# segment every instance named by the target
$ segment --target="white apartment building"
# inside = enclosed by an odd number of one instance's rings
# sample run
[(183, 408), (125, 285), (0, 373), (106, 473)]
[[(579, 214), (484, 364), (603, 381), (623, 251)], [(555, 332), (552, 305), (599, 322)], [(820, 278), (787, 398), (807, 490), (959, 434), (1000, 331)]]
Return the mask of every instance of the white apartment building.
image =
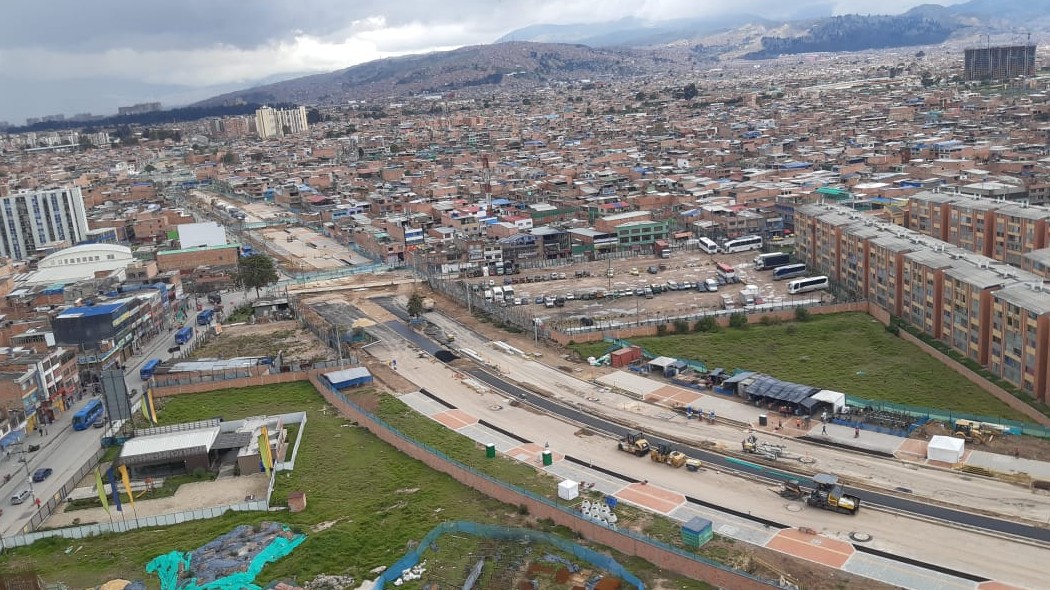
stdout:
[(33, 256), (40, 247), (51, 243), (65, 241), (74, 246), (86, 238), (88, 229), (82, 194), (79, 187), (70, 187), (18, 192), (0, 197), (0, 255), (15, 260), (21, 260)]
[(299, 133), (308, 130), (306, 106), (300, 106), (294, 109), (276, 110), (265, 105), (256, 111), (256, 124), (257, 132), (260, 138), (280, 136)]

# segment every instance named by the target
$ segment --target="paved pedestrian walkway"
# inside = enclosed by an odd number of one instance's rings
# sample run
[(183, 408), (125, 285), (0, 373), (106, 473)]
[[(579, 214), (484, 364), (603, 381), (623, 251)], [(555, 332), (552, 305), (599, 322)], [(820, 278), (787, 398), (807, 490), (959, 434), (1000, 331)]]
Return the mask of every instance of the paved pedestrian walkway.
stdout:
[[(567, 459), (561, 453), (552, 453), (552, 465), (542, 466), (543, 447), (532, 441), (524, 442), (481, 424), (477, 418), (460, 409), (453, 409), (420, 392), (409, 392), (399, 398), (411, 408), (483, 445), (494, 444), (500, 453), (543, 470), (555, 477), (580, 483), (588, 489), (648, 511), (664, 515), (683, 524), (697, 515), (712, 521), (713, 530), (725, 537), (765, 547), (798, 558), (913, 590), (941, 589), (946, 590), (1025, 590), (997, 582), (980, 583), (863, 551), (851, 542), (830, 537), (807, 529), (770, 527), (755, 520), (739, 517), (689, 501), (682, 493), (643, 481), (635, 481)], [(818, 423), (802, 433), (815, 437), (824, 436), (835, 442), (855, 442), (853, 429), (842, 425)], [(869, 448), (891, 453), (899, 446), (902, 439), (888, 435), (867, 432), (865, 443)]]

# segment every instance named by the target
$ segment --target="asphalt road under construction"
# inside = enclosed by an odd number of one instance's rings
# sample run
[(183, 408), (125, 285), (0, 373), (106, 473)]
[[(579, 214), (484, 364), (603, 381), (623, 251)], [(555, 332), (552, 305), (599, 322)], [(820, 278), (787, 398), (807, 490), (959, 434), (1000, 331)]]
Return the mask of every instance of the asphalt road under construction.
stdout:
[[(851, 488), (850, 493), (860, 498), (863, 505), (868, 504), (915, 516), (993, 532), (1038, 542), (1050, 544), (1050, 529), (930, 504), (905, 497), (863, 489)], [(463, 371), (479, 381), (511, 397), (528, 403), (552, 415), (558, 416), (589, 428), (621, 437), (632, 431), (614, 422), (582, 411), (529, 391), (480, 368), (474, 368)], [(805, 486), (814, 487), (813, 482), (807, 477), (738, 460), (703, 449), (686, 445), (646, 433), (646, 438), (652, 445), (667, 444), (678, 448), (689, 455), (719, 468), (765, 479), (773, 476), (782, 481), (787, 476), (798, 480)], [(419, 348), (432, 355), (447, 349), (407, 326), (408, 314), (389, 298), (378, 298), (377, 303), (404, 321), (387, 321), (386, 326)], [(705, 503), (713, 508), (720, 509), (717, 505)]]

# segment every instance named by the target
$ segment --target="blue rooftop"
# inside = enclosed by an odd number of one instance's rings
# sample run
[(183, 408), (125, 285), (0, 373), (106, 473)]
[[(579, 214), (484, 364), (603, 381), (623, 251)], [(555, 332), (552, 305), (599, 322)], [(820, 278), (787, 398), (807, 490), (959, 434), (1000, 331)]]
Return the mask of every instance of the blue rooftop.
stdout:
[(57, 318), (83, 316), (88, 317), (109, 314), (123, 306), (126, 301), (119, 301), (119, 302), (90, 306), (73, 307), (66, 310), (57, 316)]

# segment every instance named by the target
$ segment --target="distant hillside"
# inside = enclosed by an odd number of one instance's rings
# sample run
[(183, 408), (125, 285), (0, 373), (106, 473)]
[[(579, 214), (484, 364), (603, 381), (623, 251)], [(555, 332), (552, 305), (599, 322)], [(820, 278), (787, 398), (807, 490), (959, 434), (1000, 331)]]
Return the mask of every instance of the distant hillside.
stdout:
[(745, 54), (745, 59), (764, 59), (782, 55), (815, 52), (844, 52), (886, 48), (936, 44), (944, 42), (960, 26), (923, 16), (847, 15), (820, 20), (799, 37), (762, 37), (761, 42), (762, 50)]
[(291, 102), (301, 104), (342, 102), (347, 100), (416, 93), (442, 92), (482, 85), (501, 84), (515, 78), (534, 81), (561, 80), (575, 80), (616, 75), (634, 75), (645, 73), (646, 66), (639, 58), (643, 54), (629, 50), (595, 49), (580, 45), (509, 42), (500, 44), (465, 47), (456, 50), (378, 60), (330, 73), (310, 76), (225, 94), (199, 102), (196, 106), (231, 104), (242, 102), (264, 103)]
[(689, 18), (647, 22), (634, 18), (628, 18), (603, 23), (555, 25), (534, 25), (516, 30), (500, 38), (495, 42), (522, 41), (581, 44), (593, 47), (642, 47), (667, 44), (677, 41), (695, 39), (708, 34), (754, 23), (768, 24), (772, 22), (761, 17), (748, 14), (732, 14), (706, 18)]

